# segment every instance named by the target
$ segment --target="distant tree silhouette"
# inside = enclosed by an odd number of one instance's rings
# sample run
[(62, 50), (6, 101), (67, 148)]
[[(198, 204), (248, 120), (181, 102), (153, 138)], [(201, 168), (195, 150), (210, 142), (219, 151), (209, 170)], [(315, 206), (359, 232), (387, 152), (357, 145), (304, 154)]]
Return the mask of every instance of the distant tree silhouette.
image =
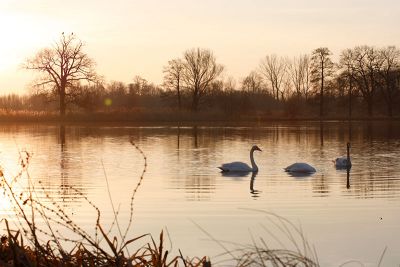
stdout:
[(260, 72), (264, 77), (266, 81), (270, 83), (271, 87), (272, 93), (276, 100), (279, 100), (279, 95), (283, 96), (283, 92), (282, 87), (286, 73), (287, 64), (286, 60), (282, 57), (278, 57), (277, 55), (270, 55), (272, 56), (267, 55), (261, 62), (259, 68)]
[(223, 66), (216, 63), (216, 59), (213, 54), (210, 50), (197, 48), (189, 50), (184, 53), (184, 58), (183, 62), (184, 66), (184, 73), (183, 78), (188, 89), (191, 90), (192, 96), (192, 103), (191, 107), (192, 111), (197, 111), (199, 107), (200, 100), (205, 94), (208, 89), (210, 84), (221, 74), (223, 70)]
[(134, 94), (142, 96), (149, 95), (155, 95), (157, 90), (157, 89), (154, 85), (150, 83), (144, 78), (138, 75), (136, 75), (133, 79), (133, 85), (132, 83), (129, 90), (134, 90), (132, 91), (134, 92), (130, 91), (130, 94)]
[(83, 81), (94, 81), (96, 77), (94, 69), (94, 62), (83, 51), (83, 44), (72, 32), (69, 36), (63, 33), (58, 41), (50, 48), (45, 48), (40, 51), (32, 58), (26, 61), (25, 68), (30, 70), (34, 70), (42, 74), (36, 84), (37, 87), (42, 87), (46, 90), (50, 90), (52, 94), (57, 95), (59, 102), (59, 112), (61, 117), (64, 117), (66, 112), (66, 106), (70, 98), (70, 96), (74, 94), (74, 89), (76, 85)]
[(342, 70), (342, 75), (346, 78), (348, 86), (348, 117), (351, 118), (352, 116), (352, 103), (353, 91), (355, 76), (355, 58), (354, 51), (351, 49), (347, 49), (342, 51), (340, 58), (339, 66)]
[(377, 89), (378, 84), (379, 72), (381, 69), (383, 62), (379, 52), (376, 48), (369, 46), (358, 46), (353, 49), (354, 63), (355, 61), (354, 67), (356, 78), (357, 86), (363, 97), (367, 105), (367, 110), (370, 117), (373, 115), (373, 107), (374, 99)]
[(110, 109), (119, 108), (127, 108), (129, 105), (129, 100), (130, 100), (127, 94), (127, 87), (123, 82), (117, 81), (112, 81), (106, 86), (107, 96), (108, 98), (112, 100), (112, 106), (107, 107)]
[(104, 97), (106, 90), (103, 84), (98, 82), (92, 85), (81, 85), (77, 86), (74, 90), (76, 96), (73, 102), (77, 107), (83, 109), (84, 111), (92, 113), (93, 112), (97, 110), (95, 109), (101, 108), (104, 104)]
[(181, 59), (175, 59), (168, 61), (168, 65), (164, 67), (164, 85), (169, 89), (171, 89), (176, 90), (178, 105), (179, 110), (181, 110), (182, 105), (181, 96), (181, 90), (183, 77), (184, 67), (183, 63)]
[(324, 96), (325, 84), (326, 78), (332, 75), (334, 65), (330, 58), (331, 54), (332, 54), (328, 48), (324, 47), (316, 48), (312, 53), (311, 60), (311, 74), (313, 83), (319, 85), (319, 92), (320, 110), (320, 117), (323, 117), (324, 113)]
[(260, 93), (263, 89), (263, 82), (262, 78), (257, 72), (253, 71), (251, 71), (249, 75), (244, 78), (242, 82), (242, 90), (253, 93)]
[[(22, 119), (33, 115), (53, 120), (53, 114), (57, 112), (64, 118), (67, 108), (70, 113), (81, 114), (88, 113), (83, 119), (149, 120), (231, 120), (260, 120), (272, 118), (341, 118), (364, 118), (366, 114), (399, 118), (400, 112), (400, 68), (400, 50), (393, 46), (382, 47), (360, 46), (344, 50), (340, 53), (339, 69), (334, 68), (329, 49), (324, 47), (317, 48), (309, 55), (301, 55), (290, 60), (285, 57), (271, 55), (263, 58), (257, 70), (249, 72), (244, 78), (236, 81), (231, 77), (222, 77), (223, 66), (217, 63), (211, 50), (197, 48), (185, 51), (181, 58), (170, 60), (163, 69), (164, 77), (163, 85), (158, 86), (139, 76), (135, 76), (129, 84), (119, 81), (103, 81), (94, 73), (94, 63), (83, 51), (83, 43), (72, 34), (67, 36), (63, 34), (53, 46), (43, 49), (32, 58), (26, 61), (25, 67), (36, 71), (40, 75), (30, 95), (23, 96), (13, 95), (0, 95), (0, 117), (13, 120), (15, 116)], [(195, 114), (177, 111), (184, 108), (199, 111), (201, 106), (205, 109)]]
[(385, 101), (387, 105), (387, 110), (389, 117), (393, 117), (393, 106), (399, 95), (400, 67), (400, 50), (393, 46), (389, 46), (380, 50), (382, 64), (381, 70), (379, 73), (382, 79), (382, 83), (381, 90)]
[(310, 88), (310, 59), (308, 55), (303, 55), (294, 58), (290, 63), (289, 61), (287, 66), (289, 77), (294, 87), (297, 98), (303, 97), (307, 100)]

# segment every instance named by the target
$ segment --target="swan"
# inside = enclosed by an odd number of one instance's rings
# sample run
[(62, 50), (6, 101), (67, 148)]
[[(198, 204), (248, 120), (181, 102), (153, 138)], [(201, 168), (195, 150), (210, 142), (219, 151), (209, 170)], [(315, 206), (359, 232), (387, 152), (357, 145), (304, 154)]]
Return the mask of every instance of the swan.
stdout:
[(310, 165), (306, 163), (294, 163), (284, 169), (287, 172), (293, 173), (297, 173), (308, 174), (316, 172), (316, 169)]
[(336, 158), (333, 162), (335, 163), (336, 168), (351, 168), (352, 164), (350, 158), (350, 143), (347, 143), (347, 155), (345, 156), (340, 157)]
[(247, 164), (243, 162), (234, 162), (222, 164), (219, 168), (223, 172), (258, 172), (258, 167), (255, 162), (254, 160), (254, 156), (253, 155), (254, 151), (263, 151), (256, 145), (255, 145), (251, 148), (250, 153), (250, 157), (251, 167)]

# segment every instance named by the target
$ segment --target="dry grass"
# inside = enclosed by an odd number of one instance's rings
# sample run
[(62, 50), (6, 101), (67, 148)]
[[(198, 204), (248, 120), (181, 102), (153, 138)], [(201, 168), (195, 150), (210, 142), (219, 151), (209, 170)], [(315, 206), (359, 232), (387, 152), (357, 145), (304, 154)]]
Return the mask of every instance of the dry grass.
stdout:
[[(275, 214), (261, 210), (252, 210), (266, 215), (265, 217), (269, 227), (262, 225), (263, 230), (267, 233), (257, 239), (250, 233), (252, 239), (252, 243), (248, 245), (238, 244), (229, 242), (225, 242), (217, 240), (199, 225), (194, 222), (200, 229), (223, 249), (224, 253), (220, 254), (217, 258), (222, 258), (216, 264), (241, 267), (260, 266), (264, 267), (268, 266), (277, 267), (319, 267), (317, 255), (314, 249), (308, 242), (301, 228), (297, 226), (287, 219)], [(266, 241), (265, 237), (276, 244), (270, 246)], [(272, 247), (281, 247), (279, 250)]]

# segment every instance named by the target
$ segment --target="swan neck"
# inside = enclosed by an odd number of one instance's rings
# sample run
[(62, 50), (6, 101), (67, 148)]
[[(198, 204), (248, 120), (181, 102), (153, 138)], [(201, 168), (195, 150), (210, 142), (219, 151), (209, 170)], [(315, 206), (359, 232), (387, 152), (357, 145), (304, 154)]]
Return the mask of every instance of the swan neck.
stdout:
[(253, 148), (250, 152), (250, 160), (252, 167), (253, 172), (254, 172), (258, 171), (258, 167), (255, 162), (254, 157), (254, 151)]

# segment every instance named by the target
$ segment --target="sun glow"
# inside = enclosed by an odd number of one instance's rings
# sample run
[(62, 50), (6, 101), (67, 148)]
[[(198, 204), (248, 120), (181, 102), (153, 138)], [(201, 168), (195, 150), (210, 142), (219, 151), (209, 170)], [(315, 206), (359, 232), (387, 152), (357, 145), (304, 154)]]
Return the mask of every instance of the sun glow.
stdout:
[(2, 28), (2, 37), (0, 43), (0, 71), (3, 71), (11, 69), (17, 69), (26, 58), (32, 55), (35, 51), (44, 46), (48, 45), (54, 40), (54, 36), (49, 36), (48, 32), (59, 32), (57, 31), (52, 31), (54, 27), (58, 27), (58, 25), (51, 23), (44, 17), (42, 18), (23, 13), (19, 13), (12, 11), (5, 11), (0, 9), (0, 24)]
[(24, 42), (24, 31), (23, 26), (19, 21), (18, 16), (12, 14), (8, 14), (0, 13), (0, 25), (2, 25), (2, 33), (3, 37), (0, 43), (0, 71), (1, 71), (19, 64), (17, 62), (20, 57), (20, 50), (27, 46), (27, 41)]
[(33, 78), (32, 74), (23, 69), (23, 64), (27, 59), (31, 57), (40, 49), (52, 45), (58, 37), (64, 26), (61, 22), (54, 21), (49, 16), (38, 13), (29, 13), (28, 6), (21, 7), (16, 4), (20, 3), (10, 1), (7, 3), (0, 1), (0, 23), (1, 27), (0, 50), (0, 94), (9, 93), (18, 93), (25, 92), (26, 87)]

